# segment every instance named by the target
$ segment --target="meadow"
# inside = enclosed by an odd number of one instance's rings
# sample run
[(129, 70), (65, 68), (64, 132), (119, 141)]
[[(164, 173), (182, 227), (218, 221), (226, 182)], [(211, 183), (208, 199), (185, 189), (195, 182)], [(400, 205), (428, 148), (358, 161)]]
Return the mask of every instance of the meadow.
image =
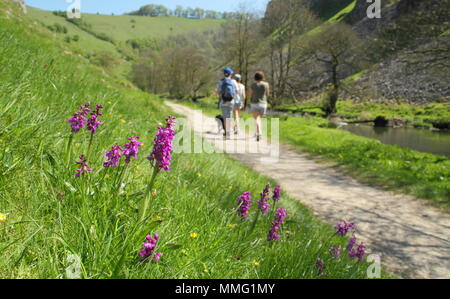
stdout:
[[(156, 152), (153, 144), (158, 126), (165, 126), (165, 118), (171, 114), (158, 97), (146, 94), (110, 76), (81, 57), (68, 50), (71, 46), (55, 42), (46, 30), (20, 14), (15, 5), (0, 1), (0, 172), (0, 278), (67, 278), (79, 274), (81, 278), (367, 278), (368, 263), (364, 261), (365, 244), (350, 239), (352, 227), (342, 222), (336, 229), (320, 221), (304, 206), (282, 193), (280, 198), (271, 192), (263, 196), (271, 206), (270, 211), (261, 215), (256, 202), (265, 186), (270, 183), (273, 189), (276, 183), (223, 155), (191, 154), (175, 154), (164, 162), (170, 164), (170, 171), (162, 170), (144, 158)], [(105, 168), (106, 153), (116, 144), (125, 144), (122, 160)], [(87, 117), (88, 129), (69, 125), (68, 119), (86, 102), (98, 105), (97, 112), (76, 113), (71, 124), (86, 124), (79, 115)], [(245, 192), (251, 192), (253, 199), (248, 216), (248, 197), (237, 199)]]
[(115, 40), (123, 42), (132, 39), (141, 39), (145, 38), (162, 39), (172, 35), (177, 35), (195, 31), (199, 32), (209, 30), (220, 27), (224, 20), (216, 19), (192, 19), (173, 17), (158, 17), (154, 18), (150, 17), (132, 16), (112, 16), (89, 14), (83, 14), (84, 20), (93, 26), (93, 30), (100, 33), (104, 33), (110, 35)]
[[(447, 157), (419, 152), (393, 145), (385, 145), (376, 140), (358, 136), (346, 131), (336, 129), (329, 121), (320, 117), (306, 117), (284, 116), (275, 116), (280, 118), (280, 138), (283, 143), (292, 145), (302, 151), (311, 153), (311, 157), (325, 163), (332, 163), (342, 171), (347, 173), (359, 180), (366, 183), (376, 185), (386, 189), (414, 195), (424, 199), (431, 204), (448, 212), (450, 211), (450, 161)], [(199, 103), (184, 102), (184, 104), (196, 109), (200, 109), (209, 115), (214, 116), (218, 114), (216, 99), (204, 99)], [(412, 111), (413, 107), (407, 110), (408, 105), (402, 105), (394, 106), (373, 104), (374, 107), (385, 113), (384, 115), (399, 116), (398, 112)], [(440, 112), (445, 114), (445, 104), (434, 104), (429, 107), (439, 107)], [(370, 107), (372, 105), (360, 103), (353, 113), (358, 114), (358, 109), (365, 110), (361, 107)], [(351, 113), (347, 102), (343, 101), (338, 107), (345, 107)], [(428, 111), (426, 107), (416, 107), (417, 111)], [(248, 113), (244, 113), (242, 117), (247, 118), (253, 117)]]
[(109, 42), (101, 40), (81, 29), (73, 23), (68, 22), (63, 18), (55, 15), (51, 12), (29, 7), (28, 10), (28, 15), (33, 19), (47, 27), (48, 26), (53, 26), (58, 23), (61, 26), (66, 27), (67, 31), (66, 33), (61, 33), (53, 32), (51, 35), (54, 40), (63, 43), (67, 37), (79, 36), (79, 41), (71, 43), (71, 48), (76, 50), (76, 51), (84, 54), (91, 55), (101, 51), (107, 51), (114, 54), (116, 57), (120, 57), (120, 54), (117, 50), (116, 46)]
[(171, 17), (160, 17), (156, 18), (124, 15), (120, 16), (113, 16), (93, 14), (83, 14), (80, 25), (67, 21), (65, 17), (57, 15), (50, 11), (29, 7), (27, 16), (46, 27), (54, 41), (62, 44), (62, 48), (70, 45), (71, 51), (81, 55), (96, 64), (101, 66), (109, 73), (119, 78), (126, 77), (130, 73), (133, 61), (137, 60), (139, 52), (132, 48), (132, 42), (140, 44), (154, 44), (171, 36), (195, 32), (201, 32), (218, 28), (223, 24), (223, 20), (217, 19), (191, 19)]
[[(166, 38), (170, 36), (196, 31), (200, 32), (220, 27), (224, 20), (218, 19), (192, 19), (173, 17), (148, 17), (121, 15), (120, 16), (93, 14), (83, 14), (81, 19), (91, 26), (92, 31), (99, 34), (104, 34), (108, 36), (117, 43), (135, 39), (155, 39), (157, 40)], [(62, 17), (56, 16), (51, 12), (29, 7), (29, 13), (30, 17), (47, 25), (53, 25), (56, 23), (66, 26), (76, 34), (85, 37), (85, 35), (73, 28), (72, 23), (68, 22)], [(99, 42), (96, 46), (93, 42), (87, 49), (95, 48), (99, 48)]]

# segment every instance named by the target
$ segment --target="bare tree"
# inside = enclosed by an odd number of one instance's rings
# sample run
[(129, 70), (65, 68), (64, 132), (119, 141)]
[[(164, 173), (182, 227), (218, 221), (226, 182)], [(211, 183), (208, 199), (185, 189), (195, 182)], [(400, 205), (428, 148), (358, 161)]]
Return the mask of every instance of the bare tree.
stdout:
[(300, 46), (303, 50), (305, 56), (314, 57), (319, 63), (323, 64), (331, 82), (332, 88), (328, 95), (328, 100), (324, 110), (327, 116), (337, 112), (336, 105), (338, 100), (341, 87), (341, 79), (340, 73), (343, 68), (347, 66), (354, 67), (360, 63), (360, 55), (363, 50), (363, 46), (362, 42), (354, 31), (347, 25), (339, 23), (336, 24), (326, 25), (326, 27), (319, 32), (306, 37), (301, 41)]
[(214, 45), (216, 49), (217, 57), (222, 61), (221, 66), (228, 65), (232, 65), (235, 69), (235, 71), (241, 74), (244, 85), (248, 86), (250, 78), (250, 74), (252, 67), (257, 61), (262, 52), (262, 37), (260, 33), (260, 23), (261, 21), (256, 18), (256, 14), (254, 13), (244, 5), (239, 6), (239, 12), (235, 13), (235, 19), (225, 24), (220, 32), (216, 35)]
[(274, 0), (269, 3), (263, 22), (263, 35), (267, 38), (268, 46), (268, 54), (270, 61), (270, 75), (274, 99), (285, 97), (292, 67), (296, 58), (295, 52), (296, 39), (303, 34), (315, 27), (318, 23), (317, 19), (309, 9), (309, 2), (302, 0)]
[(214, 79), (214, 75), (212, 59), (212, 48), (207, 47), (207, 39), (209, 32), (204, 32), (203, 34), (197, 33), (186, 34), (178, 36), (174, 36), (165, 41), (160, 43), (157, 50), (154, 49), (142, 52), (138, 61), (134, 64), (131, 78), (140, 88), (153, 93), (168, 93), (175, 98), (196, 100), (202, 94), (208, 93)]

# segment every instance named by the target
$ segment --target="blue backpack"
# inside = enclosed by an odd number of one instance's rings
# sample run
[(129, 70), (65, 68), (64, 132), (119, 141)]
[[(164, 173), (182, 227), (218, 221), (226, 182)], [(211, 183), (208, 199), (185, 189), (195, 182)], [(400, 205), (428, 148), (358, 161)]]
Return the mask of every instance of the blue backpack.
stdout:
[(228, 78), (224, 78), (222, 84), (221, 90), (222, 100), (225, 102), (231, 102), (236, 96), (236, 89), (234, 84), (233, 83), (232, 79)]

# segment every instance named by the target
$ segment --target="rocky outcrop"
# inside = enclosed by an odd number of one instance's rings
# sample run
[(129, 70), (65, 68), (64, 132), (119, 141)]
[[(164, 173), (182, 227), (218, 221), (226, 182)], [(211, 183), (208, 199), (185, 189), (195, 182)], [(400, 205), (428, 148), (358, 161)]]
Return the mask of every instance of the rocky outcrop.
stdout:
[[(366, 10), (369, 5), (366, 0), (360, 0), (353, 11), (344, 20), (351, 25), (361, 38), (375, 43), (376, 49), (372, 52), (377, 54), (379, 50), (388, 50), (388, 55), (379, 55), (383, 58), (351, 85), (352, 94), (348, 93), (344, 95), (357, 100), (370, 98), (374, 101), (407, 102), (411, 104), (426, 104), (430, 102), (442, 102), (450, 100), (450, 87), (447, 79), (450, 73), (450, 36), (440, 36), (448, 27), (448, 15), (443, 11), (448, 11), (450, 0), (404, 0), (382, 7), (382, 19), (369, 19), (366, 15)], [(400, 34), (403, 40), (397, 43), (397, 39), (392, 39), (392, 34)], [(397, 28), (409, 28), (409, 30), (397, 31)], [(390, 47), (396, 48), (390, 51)], [(387, 36), (389, 40), (384, 40)]]
[[(446, 44), (448, 49), (450, 42), (450, 36), (444, 36), (433, 42), (429, 43), (415, 49), (401, 52), (390, 60), (386, 62), (378, 64), (360, 78), (351, 84), (354, 93), (345, 95), (357, 100), (370, 98), (374, 101), (381, 102), (391, 101), (406, 102), (410, 104), (426, 104), (430, 102), (443, 102), (450, 101), (450, 87), (448, 83), (448, 78), (450, 71), (450, 67), (449, 63), (446, 59), (448, 54), (442, 46)], [(438, 49), (442, 49), (442, 54), (435, 53)]]

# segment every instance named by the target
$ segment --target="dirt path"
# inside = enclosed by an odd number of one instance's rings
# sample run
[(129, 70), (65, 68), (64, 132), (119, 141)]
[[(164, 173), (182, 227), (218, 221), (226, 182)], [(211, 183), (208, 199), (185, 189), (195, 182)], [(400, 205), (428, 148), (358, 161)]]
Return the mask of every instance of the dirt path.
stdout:
[[(198, 133), (217, 147), (259, 172), (278, 181), (291, 197), (297, 199), (307, 206), (321, 219), (331, 224), (343, 218), (358, 223), (358, 236), (367, 243), (372, 252), (380, 255), (384, 265), (396, 275), (405, 278), (450, 278), (450, 215), (440, 211), (411, 196), (392, 193), (359, 183), (354, 179), (336, 172), (333, 168), (310, 160), (306, 156), (281, 145), (279, 160), (272, 164), (261, 159), (261, 154), (242, 153), (238, 154), (225, 148), (231, 144), (231, 148), (245, 144), (249, 148), (260, 148), (267, 151), (277, 152), (276, 145), (270, 145), (263, 142), (259, 144), (249, 136), (241, 136), (225, 143), (222, 137), (217, 134), (217, 122), (212, 118), (204, 116), (199, 112), (181, 105), (168, 102), (166, 104), (177, 113), (185, 115)], [(203, 124), (199, 125), (202, 118)]]

